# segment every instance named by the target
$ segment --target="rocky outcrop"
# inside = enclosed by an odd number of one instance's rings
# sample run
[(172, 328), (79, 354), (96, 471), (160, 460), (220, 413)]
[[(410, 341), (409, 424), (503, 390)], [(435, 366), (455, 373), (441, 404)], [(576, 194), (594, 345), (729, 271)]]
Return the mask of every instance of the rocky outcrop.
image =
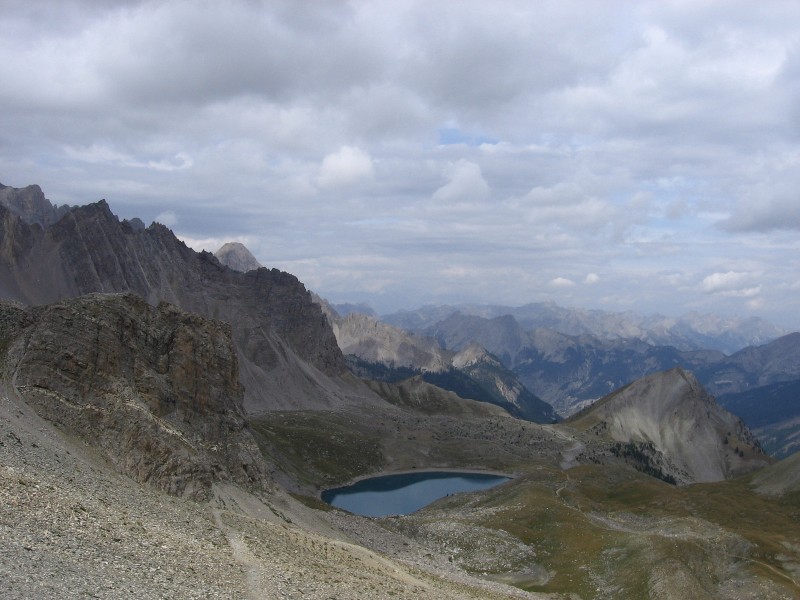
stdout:
[(173, 494), (205, 499), (214, 481), (230, 481), (261, 490), (269, 487), (267, 466), (247, 427), (242, 404), (243, 393), (229, 325), (193, 315), (163, 302), (155, 308), (133, 294), (117, 295), (95, 294), (50, 305), (26, 309), (7, 304), (0, 305), (0, 352), (4, 377), (42, 417), (95, 448), (120, 471), (137, 480)]
[(224, 265), (236, 271), (245, 272), (263, 267), (252, 254), (243, 244), (236, 242), (227, 242), (215, 252), (215, 257)]
[(616, 453), (652, 463), (652, 467), (677, 481), (683, 483), (717, 481), (749, 472), (770, 464), (771, 460), (759, 448), (753, 435), (739, 418), (720, 407), (691, 374), (679, 368), (644, 377), (602, 399), (567, 422), (572, 427), (590, 432), (615, 442)]
[(197, 253), (178, 240), (168, 228), (155, 223), (145, 229), (116, 218), (105, 201), (70, 209), (58, 222), (46, 228), (29, 224), (7, 208), (0, 206), (0, 296), (27, 304), (45, 304), (94, 292), (133, 292), (154, 305), (166, 301), (188, 311), (230, 323), (235, 347), (238, 355), (247, 411), (256, 413), (314, 403), (327, 405), (340, 400), (326, 391), (332, 387), (327, 379), (346, 372), (345, 362), (326, 319), (305, 288), (292, 274), (263, 268), (242, 274), (225, 267), (210, 252)]

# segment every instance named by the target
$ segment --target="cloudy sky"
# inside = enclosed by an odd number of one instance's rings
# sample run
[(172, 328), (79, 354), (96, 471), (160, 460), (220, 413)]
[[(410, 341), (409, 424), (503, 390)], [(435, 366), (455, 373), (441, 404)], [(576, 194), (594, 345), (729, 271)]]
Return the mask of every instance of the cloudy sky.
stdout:
[(334, 301), (367, 301), (383, 312), (435, 302), (523, 303), (550, 300), (562, 305), (676, 315), (691, 311), (762, 316), (788, 328), (800, 328), (800, 5), (789, 1), (446, 1), (298, 2), (294, 0), (76, 1), (0, 0), (0, 183), (17, 187), (38, 183), (54, 204), (83, 204), (106, 198), (117, 216), (165, 223), (193, 248), (215, 251), (224, 241), (243, 241), (263, 264), (293, 272), (311, 289)]

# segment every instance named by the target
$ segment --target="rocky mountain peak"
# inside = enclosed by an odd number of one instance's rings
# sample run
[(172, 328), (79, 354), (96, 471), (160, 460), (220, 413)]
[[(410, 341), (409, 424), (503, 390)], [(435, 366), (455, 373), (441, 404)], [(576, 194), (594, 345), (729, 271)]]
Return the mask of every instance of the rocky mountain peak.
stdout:
[(453, 367), (461, 369), (473, 365), (480, 362), (489, 362), (499, 365), (499, 361), (493, 358), (483, 347), (476, 343), (472, 343), (459, 352), (453, 357), (452, 361)]
[(59, 207), (52, 204), (46, 198), (41, 188), (37, 185), (31, 185), (24, 188), (14, 188), (0, 184), (0, 205), (4, 206), (20, 217), (28, 224), (37, 224), (45, 227), (54, 223), (69, 211), (69, 207), (65, 205)]
[(759, 448), (753, 435), (740, 419), (719, 406), (692, 374), (679, 367), (644, 377), (607, 396), (568, 421), (574, 427), (607, 436), (616, 443), (650, 444), (656, 454), (655, 460), (679, 482), (696, 482), (721, 480), (765, 466), (771, 461)]
[(244, 244), (237, 242), (228, 242), (218, 249), (214, 254), (219, 261), (224, 265), (236, 271), (245, 272), (263, 267)]

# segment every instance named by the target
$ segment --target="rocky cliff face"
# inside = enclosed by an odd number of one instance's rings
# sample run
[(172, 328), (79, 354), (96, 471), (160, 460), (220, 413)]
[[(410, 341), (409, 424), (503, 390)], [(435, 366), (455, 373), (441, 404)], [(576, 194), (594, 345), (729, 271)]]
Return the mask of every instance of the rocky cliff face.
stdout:
[(678, 368), (644, 377), (600, 400), (591, 407), (568, 421), (569, 425), (614, 440), (619, 454), (647, 454), (643, 458), (679, 482), (705, 482), (721, 480), (752, 471), (770, 464), (770, 459), (758, 448), (754, 436), (739, 418), (721, 408), (690, 373)]
[(95, 292), (133, 292), (155, 305), (164, 300), (191, 312), (232, 323), (234, 344), (239, 357), (247, 410), (255, 413), (301, 405), (305, 402), (331, 403), (338, 400), (329, 398), (327, 378), (337, 376), (346, 371), (345, 362), (326, 319), (305, 288), (294, 276), (277, 270), (262, 269), (241, 273), (225, 268), (211, 253), (197, 253), (178, 240), (170, 230), (158, 223), (144, 229), (134, 223), (116, 219), (105, 200), (97, 203), (71, 209), (55, 223), (46, 228), (28, 223), (18, 214), (0, 205), (0, 297), (28, 304), (43, 304)]
[(163, 303), (154, 308), (133, 294), (117, 295), (94, 294), (50, 305), (26, 309), (0, 303), (0, 353), (4, 379), (43, 417), (96, 449), (120, 471), (172, 494), (205, 498), (214, 481), (229, 481), (263, 490), (269, 487), (267, 466), (247, 427), (242, 404), (243, 393), (229, 327)]

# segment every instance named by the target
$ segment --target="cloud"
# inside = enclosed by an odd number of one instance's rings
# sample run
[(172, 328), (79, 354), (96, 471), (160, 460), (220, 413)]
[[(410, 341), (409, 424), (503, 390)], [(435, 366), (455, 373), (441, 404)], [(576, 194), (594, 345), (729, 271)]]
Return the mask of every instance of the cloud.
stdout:
[(575, 282), (567, 278), (561, 277), (556, 277), (550, 281), (551, 286), (558, 288), (570, 288), (576, 285)]
[(766, 233), (777, 230), (800, 230), (800, 191), (791, 197), (775, 198), (760, 205), (754, 203), (741, 206), (734, 215), (723, 219), (720, 224), (723, 229), (733, 232), (745, 232), (752, 231)]
[(317, 179), (317, 184), (322, 188), (328, 188), (351, 185), (361, 180), (373, 178), (373, 161), (368, 154), (359, 148), (348, 146), (343, 146), (337, 152), (324, 156)]
[(699, 287), (701, 291), (710, 294), (718, 294), (723, 296), (738, 297), (744, 297), (744, 298), (756, 296), (761, 293), (761, 286), (752, 284), (752, 274), (729, 271), (727, 272), (719, 272), (706, 276), (702, 281)]
[(490, 188), (483, 176), (479, 165), (466, 160), (460, 160), (454, 164), (448, 165), (445, 170), (445, 175), (449, 180), (446, 184), (438, 188), (433, 195), (433, 199), (439, 202), (468, 204), (481, 202), (487, 199), (490, 193)]
[(138, 159), (131, 155), (102, 144), (92, 144), (86, 148), (68, 146), (64, 148), (65, 155), (74, 160), (94, 164), (104, 164), (141, 169), (151, 169), (157, 171), (172, 171), (188, 169), (193, 166), (193, 159), (184, 152), (178, 152), (171, 156), (147, 159)]
[(81, 204), (104, 197), (122, 217), (166, 217), (185, 239), (208, 240), (247, 236), (273, 266), (289, 269), (319, 292), (379, 297), (381, 302), (474, 301), (519, 304), (543, 299), (675, 313), (685, 309), (760, 310), (783, 322), (797, 323), (795, 294), (780, 283), (800, 280), (796, 234), (800, 227), (800, 108), (799, 3), (786, 0), (756, 4), (748, 0), (680, 2), (578, 1), (408, 2), (175, 1), (121, 0), (113, 2), (11, 0), (0, 10), (0, 181), (7, 185), (40, 184), (54, 203)]

